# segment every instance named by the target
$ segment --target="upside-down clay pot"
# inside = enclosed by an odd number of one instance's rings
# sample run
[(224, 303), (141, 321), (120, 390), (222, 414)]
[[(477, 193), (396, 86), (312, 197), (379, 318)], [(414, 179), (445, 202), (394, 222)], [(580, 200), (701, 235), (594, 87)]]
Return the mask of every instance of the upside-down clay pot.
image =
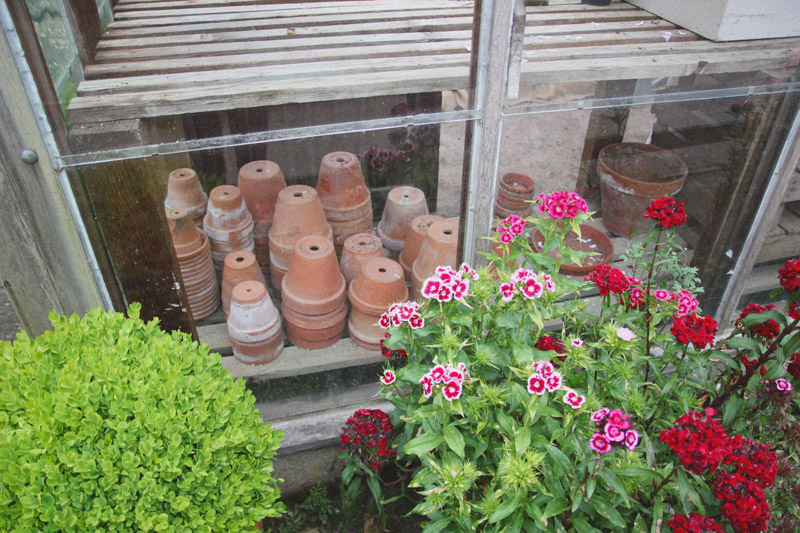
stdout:
[(282, 306), (288, 339), (295, 345), (311, 349), (329, 346), (341, 338), (346, 321), (347, 305), (345, 293), (345, 280), (339, 268), (333, 244), (329, 239), (318, 236), (307, 236), (297, 241), (288, 271), (282, 282)]
[(434, 215), (421, 215), (413, 219), (409, 227), (404, 247), (400, 253), (398, 262), (402, 267), (406, 281), (411, 281), (411, 270), (414, 262), (419, 254), (421, 246), (430, 226), (436, 222), (444, 221), (444, 218)]
[(235, 286), (242, 282), (251, 280), (258, 281), (266, 285), (265, 278), (257, 261), (254, 253), (242, 250), (243, 251), (232, 252), (227, 255), (224, 261), (224, 266), (221, 287), (221, 297), (223, 310), (227, 316), (229, 312), (232, 291)]
[(505, 218), (511, 215), (516, 215), (522, 217), (529, 216), (532, 212), (535, 181), (532, 178), (526, 175), (518, 173), (505, 173), (499, 181), (498, 188), (494, 209), (496, 217)]
[(272, 161), (261, 160), (248, 163), (241, 167), (239, 171), (237, 184), (242, 193), (245, 202), (254, 220), (254, 240), (255, 254), (259, 265), (266, 276), (269, 271), (269, 231), (273, 221), (277, 199), (279, 191), (286, 187), (285, 179), (279, 166)]
[(365, 183), (358, 157), (353, 153), (339, 151), (330, 153), (323, 157), (318, 178), (316, 189), (327, 220), (332, 228), (334, 244), (338, 255), (341, 255), (344, 242), (349, 236), (371, 229), (373, 218), (370, 192)]
[(377, 227), (377, 234), (381, 239), (385, 249), (389, 252), (389, 256), (396, 258), (405, 245), (406, 237), (411, 222), (418, 216), (428, 214), (428, 208), (423, 191), (414, 187), (405, 186), (394, 188), (389, 192), (381, 219)]
[(253, 234), (253, 220), (243, 200), (241, 192), (237, 187), (230, 185), (223, 185), (215, 188), (211, 191), (207, 210), (204, 220), (204, 231), (208, 234), (211, 245), (211, 253), (215, 268), (220, 277), (224, 268), (224, 260), (228, 253), (241, 250), (254, 251)]
[(377, 236), (367, 233), (360, 233), (349, 237), (345, 240), (340, 262), (340, 269), (345, 278), (346, 290), (351, 282), (360, 271), (363, 264), (370, 259), (377, 257), (385, 257), (385, 253), (381, 241)]
[(238, 361), (248, 364), (263, 364), (271, 362), (282, 353), (284, 342), (280, 318), (277, 310), (270, 299), (265, 286), (261, 281), (249, 280), (236, 285), (232, 290), (230, 312), (227, 322), (228, 330), (234, 355)]
[(282, 189), (279, 193), (272, 225), (269, 232), (270, 273), (273, 284), (279, 291), (283, 290), (281, 282), (288, 269), (290, 261), (294, 253), (295, 244), (302, 238), (308, 236), (320, 236), (332, 242), (333, 236), (331, 228), (327, 221), (316, 190), (304, 185), (293, 185)]
[(165, 210), (178, 207), (186, 209), (194, 224), (200, 228), (203, 224), (203, 220), (207, 207), (208, 198), (202, 187), (196, 174), (192, 169), (182, 168), (173, 171), (168, 175), (167, 195), (164, 201)]
[(421, 289), (425, 280), (434, 274), (437, 266), (449, 266), (456, 269), (458, 234), (458, 222), (446, 220), (442, 222), (436, 222), (430, 226), (421, 246), (419, 254), (412, 267), (412, 297), (416, 300), (422, 299)]
[(208, 236), (203, 231), (196, 227), (186, 209), (182, 208), (172, 208), (167, 210), (166, 214), (188, 301), (189, 311), (195, 320), (199, 320), (208, 316), (216, 310), (220, 302), (216, 273), (212, 261)]
[(350, 285), (348, 292), (351, 309), (348, 327), (351, 339), (357, 344), (367, 349), (380, 350), (380, 341), (384, 336), (384, 330), (377, 324), (381, 316), (393, 303), (404, 302), (408, 300), (408, 291), (401, 266), (391, 259), (378, 257), (371, 259), (363, 264), (361, 270)]

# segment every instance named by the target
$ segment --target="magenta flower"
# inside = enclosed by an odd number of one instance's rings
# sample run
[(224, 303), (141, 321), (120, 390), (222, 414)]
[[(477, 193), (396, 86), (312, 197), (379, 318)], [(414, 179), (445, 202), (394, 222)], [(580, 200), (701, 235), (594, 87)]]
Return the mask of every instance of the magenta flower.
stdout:
[(554, 368), (553, 364), (549, 361), (539, 361), (534, 364), (534, 371), (540, 375), (545, 378), (549, 376), (554, 373)]
[(616, 409), (609, 412), (608, 417), (608, 422), (612, 425), (616, 427), (624, 430), (629, 428), (630, 426), (628, 419), (631, 416), (624, 414), (621, 410)]
[(380, 380), (383, 384), (388, 386), (396, 381), (396, 377), (394, 373), (390, 370), (385, 370), (383, 375), (380, 379)]
[(578, 409), (584, 404), (586, 399), (584, 396), (580, 395), (575, 392), (570, 390), (563, 396), (563, 401), (569, 405), (574, 409)]
[(659, 301), (671, 301), (672, 297), (672, 293), (666, 290), (661, 289), (654, 291), (654, 294), (655, 298)]
[(512, 300), (514, 295), (515, 287), (513, 283), (501, 283), (499, 288), (500, 288), (501, 293), (503, 301), (508, 302)]
[(629, 450), (634, 450), (637, 446), (639, 442), (639, 436), (638, 432), (634, 429), (630, 429), (625, 432), (625, 437), (624, 441)]
[(592, 435), (590, 442), (590, 446), (593, 450), (602, 455), (607, 453), (611, 451), (611, 443), (602, 433), (597, 432)]
[(560, 389), (562, 384), (562, 377), (559, 373), (553, 372), (552, 374), (546, 377), (546, 383), (545, 385), (549, 393), (550, 392), (554, 392)]
[(536, 394), (540, 396), (544, 394), (546, 389), (546, 380), (538, 374), (534, 374), (529, 377), (528, 382), (528, 390), (530, 394)]
[(584, 342), (580, 339), (572, 339), (571, 342), (572, 347), (577, 348), (579, 348), (583, 346)]
[(429, 373), (434, 383), (439, 383), (444, 380), (446, 373), (446, 369), (444, 365), (438, 365), (431, 369), (430, 373)]
[(452, 401), (456, 399), (460, 398), (463, 389), (461, 383), (456, 381), (450, 381), (445, 383), (442, 389), (442, 393), (447, 401)]
[(609, 408), (601, 408), (593, 413), (589, 419), (595, 422), (600, 421), (606, 418), (607, 415), (609, 414), (610, 410)]
[(421, 378), (419, 382), (422, 387), (423, 391), (423, 395), (425, 398), (429, 398), (433, 395), (434, 383), (433, 379), (430, 374), (426, 374)]
[(611, 442), (620, 442), (624, 441), (625, 437), (625, 431), (617, 426), (613, 425), (611, 422), (607, 422), (604, 428), (604, 434), (607, 439)]
[(788, 392), (793, 390), (793, 386), (792, 383), (783, 378), (778, 378), (780, 379), (775, 380), (776, 386), (779, 391), (784, 391)]

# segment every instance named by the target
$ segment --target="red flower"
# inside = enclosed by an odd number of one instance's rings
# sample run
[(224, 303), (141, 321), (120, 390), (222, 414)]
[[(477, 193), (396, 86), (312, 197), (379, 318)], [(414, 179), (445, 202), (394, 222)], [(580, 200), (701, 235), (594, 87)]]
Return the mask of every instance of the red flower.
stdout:
[(748, 479), (738, 472), (731, 474), (722, 470), (713, 481), (714, 494), (721, 502), (721, 511), (723, 516), (732, 522), (733, 528), (737, 533), (752, 533), (766, 531), (766, 522), (771, 518), (770, 509), (767, 503), (763, 489), (756, 483)]
[(358, 456), (377, 471), (381, 471), (383, 467), (395, 453), (391, 448), (389, 437), (390, 432), (394, 429), (387, 414), (379, 409), (359, 409), (348, 419), (346, 425), (341, 428), (342, 432), (340, 436), (340, 447)]
[[(766, 340), (774, 339), (780, 332), (780, 326), (775, 320), (769, 319), (768, 320), (747, 329), (751, 336), (759, 336)], [(744, 328), (741, 322), (747, 315), (761, 313), (776, 309), (772, 303), (765, 306), (761, 306), (755, 303), (751, 303), (743, 309), (736, 323), (738, 327)]]
[(734, 465), (738, 474), (742, 474), (751, 478), (763, 488), (767, 488), (773, 484), (778, 472), (776, 453), (771, 451), (768, 444), (763, 444), (747, 439), (742, 439), (740, 435), (736, 436), (730, 440), (732, 452), (723, 459), (723, 464)]
[(800, 258), (799, 258), (785, 262), (784, 267), (778, 270), (778, 275), (780, 283), (788, 293), (791, 293), (800, 286)]
[(796, 379), (800, 380), (800, 352), (792, 354), (792, 355), (789, 363), (787, 367), (787, 371)]
[(619, 294), (630, 288), (631, 284), (629, 279), (621, 270), (605, 265), (599, 266), (588, 275), (584, 277), (584, 281), (594, 281), (601, 295), (615, 294)]
[(673, 533), (724, 533), (724, 528), (714, 520), (704, 515), (695, 513), (691, 513), (688, 517), (681, 515), (676, 515), (666, 524), (671, 528)]
[(707, 408), (704, 413), (691, 412), (678, 418), (673, 428), (660, 432), (659, 440), (671, 448), (683, 466), (688, 470), (699, 475), (714, 472), (730, 451), (730, 444), (725, 431), (722, 427), (713, 417), (716, 413), (715, 409)]
[(554, 351), (559, 354), (562, 354), (566, 352), (564, 345), (561, 341), (551, 336), (545, 335), (538, 338), (537, 342), (534, 344), (534, 348), (544, 351)]
[(686, 223), (686, 215), (683, 201), (676, 201), (674, 198), (665, 196), (655, 200), (646, 208), (646, 214), (642, 217), (651, 219), (665, 227), (679, 226)]
[(714, 343), (714, 338), (718, 325), (714, 319), (709, 316), (699, 316), (694, 313), (683, 316), (679, 316), (673, 313), (673, 325), (670, 331), (681, 344), (687, 345), (691, 342), (696, 348), (702, 349)]

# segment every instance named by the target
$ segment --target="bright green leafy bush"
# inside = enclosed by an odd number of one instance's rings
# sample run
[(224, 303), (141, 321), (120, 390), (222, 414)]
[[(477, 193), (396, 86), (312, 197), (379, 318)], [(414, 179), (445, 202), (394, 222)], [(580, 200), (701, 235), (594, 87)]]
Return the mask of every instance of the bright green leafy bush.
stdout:
[(255, 531), (255, 523), (264, 516), (278, 516), (283, 510), (271, 461), (283, 434), (263, 425), (242, 380), (234, 381), (206, 345), (197, 346), (186, 333), (163, 333), (156, 320), (146, 324), (139, 318), (139, 305), (132, 304), (128, 318), (119, 313), (92, 310), (85, 318), (50, 315), (55, 330), (32, 340), (22, 333), (14, 343), (0, 342), (0, 531), (13, 532), (161, 531), (170, 532)]

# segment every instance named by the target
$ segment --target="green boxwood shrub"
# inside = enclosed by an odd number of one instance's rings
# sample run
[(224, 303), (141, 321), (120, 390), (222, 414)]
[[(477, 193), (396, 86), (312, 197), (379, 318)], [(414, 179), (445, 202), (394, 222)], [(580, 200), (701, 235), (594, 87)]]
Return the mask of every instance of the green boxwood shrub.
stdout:
[(94, 309), (83, 318), (50, 315), (55, 330), (32, 340), (22, 333), (14, 343), (0, 342), (0, 532), (166, 531), (171, 532), (254, 531), (257, 520), (284, 512), (271, 461), (284, 435), (263, 424), (254, 406), (254, 397), (220, 365), (220, 357), (182, 333), (164, 333), (155, 320), (145, 324), (139, 317), (140, 306), (132, 304), (126, 316)]

